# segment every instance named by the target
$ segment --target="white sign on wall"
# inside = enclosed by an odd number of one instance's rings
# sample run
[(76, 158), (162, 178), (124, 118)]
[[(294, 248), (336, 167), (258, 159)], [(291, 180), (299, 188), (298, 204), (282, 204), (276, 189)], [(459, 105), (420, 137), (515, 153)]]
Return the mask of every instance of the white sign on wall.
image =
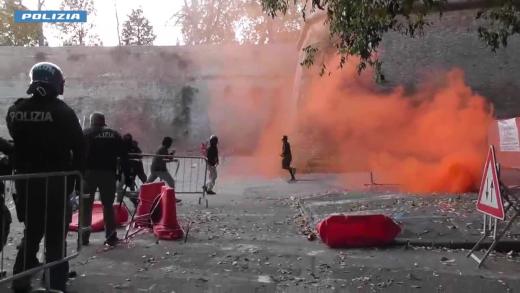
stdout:
[(500, 150), (503, 152), (520, 152), (520, 144), (518, 130), (515, 117), (511, 119), (501, 120), (498, 121), (498, 126), (500, 142)]

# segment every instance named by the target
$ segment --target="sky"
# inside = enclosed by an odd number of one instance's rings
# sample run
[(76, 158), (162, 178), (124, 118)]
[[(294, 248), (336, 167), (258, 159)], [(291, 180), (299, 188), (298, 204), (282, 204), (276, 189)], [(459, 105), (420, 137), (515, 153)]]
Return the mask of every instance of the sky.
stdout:
[[(180, 27), (175, 25), (175, 20), (171, 17), (181, 9), (183, 1), (177, 0), (94, 0), (97, 12), (97, 16), (87, 16), (88, 22), (94, 22), (96, 32), (100, 37), (104, 46), (117, 46), (118, 42), (117, 25), (115, 13), (117, 6), (117, 12), (121, 29), (122, 24), (127, 18), (132, 9), (141, 8), (153, 26), (155, 35), (157, 35), (154, 45), (175, 45), (182, 42), (182, 36), (180, 31)], [(59, 46), (61, 43), (55, 30), (46, 25), (44, 31), (50, 46)], [(59, 10), (60, 6), (61, 0), (45, 0), (43, 10)], [(31, 10), (37, 10), (37, 0), (23, 0), (22, 3)]]

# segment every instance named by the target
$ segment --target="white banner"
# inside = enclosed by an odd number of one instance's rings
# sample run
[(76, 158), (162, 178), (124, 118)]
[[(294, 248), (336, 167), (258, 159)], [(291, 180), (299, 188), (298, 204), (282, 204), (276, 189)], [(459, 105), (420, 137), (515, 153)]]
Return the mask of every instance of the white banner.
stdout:
[(520, 152), (520, 142), (518, 133), (518, 129), (515, 118), (511, 118), (513, 119), (501, 120), (498, 121), (498, 126), (500, 142), (500, 150), (503, 152)]

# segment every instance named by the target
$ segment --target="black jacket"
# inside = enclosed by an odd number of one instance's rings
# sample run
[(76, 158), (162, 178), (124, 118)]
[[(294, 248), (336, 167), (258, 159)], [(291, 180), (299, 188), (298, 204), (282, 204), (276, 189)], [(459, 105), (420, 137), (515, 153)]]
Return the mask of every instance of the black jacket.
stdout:
[(289, 143), (290, 142), (283, 142), (282, 151), (282, 157), (286, 159), (291, 159), (292, 157), (291, 147)]
[(106, 127), (92, 127), (85, 130), (84, 133), (87, 147), (86, 148), (87, 155), (86, 156), (86, 170), (95, 170), (112, 171), (115, 173), (117, 169), (117, 159), (120, 158), (121, 164), (124, 171), (127, 166), (128, 160), (128, 154), (120, 134), (116, 131)]
[(210, 166), (214, 166), (218, 164), (219, 162), (219, 158), (218, 149), (216, 145), (210, 145), (210, 146), (207, 150), (207, 157), (208, 163)]
[(167, 171), (167, 168), (166, 163), (172, 161), (173, 158), (163, 157), (172, 154), (168, 153), (168, 148), (164, 146), (162, 146), (154, 153), (159, 156), (157, 156), (153, 158), (151, 166), (151, 171), (158, 171), (163, 172)]
[(30, 98), (19, 99), (9, 108), (6, 119), (8, 129), (15, 145), (13, 161), (13, 166), (17, 173), (47, 172), (69, 170), (78, 170), (83, 171), (84, 163), (84, 140), (78, 118), (73, 110), (66, 104), (57, 98), (41, 97), (36, 95)]
[(141, 154), (142, 152), (142, 151), (137, 144), (136, 141), (132, 141), (131, 143), (126, 143), (125, 148), (127, 153), (129, 154), (133, 154), (134, 155), (129, 155), (129, 159), (142, 159), (142, 156), (136, 154)]

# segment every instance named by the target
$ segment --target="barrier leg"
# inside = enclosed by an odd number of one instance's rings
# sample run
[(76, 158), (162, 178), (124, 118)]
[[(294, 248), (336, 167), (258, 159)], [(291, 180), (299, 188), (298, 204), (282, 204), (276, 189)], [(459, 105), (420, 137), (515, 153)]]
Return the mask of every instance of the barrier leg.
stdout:
[(489, 255), (491, 251), (495, 248), (499, 241), (509, 229), (513, 223), (515, 219), (519, 216), (520, 212), (516, 212), (514, 216), (510, 219), (506, 226), (495, 238), (492, 244), (486, 252), (478, 266), (478, 267), (482, 267), (481, 266), (485, 260)]

